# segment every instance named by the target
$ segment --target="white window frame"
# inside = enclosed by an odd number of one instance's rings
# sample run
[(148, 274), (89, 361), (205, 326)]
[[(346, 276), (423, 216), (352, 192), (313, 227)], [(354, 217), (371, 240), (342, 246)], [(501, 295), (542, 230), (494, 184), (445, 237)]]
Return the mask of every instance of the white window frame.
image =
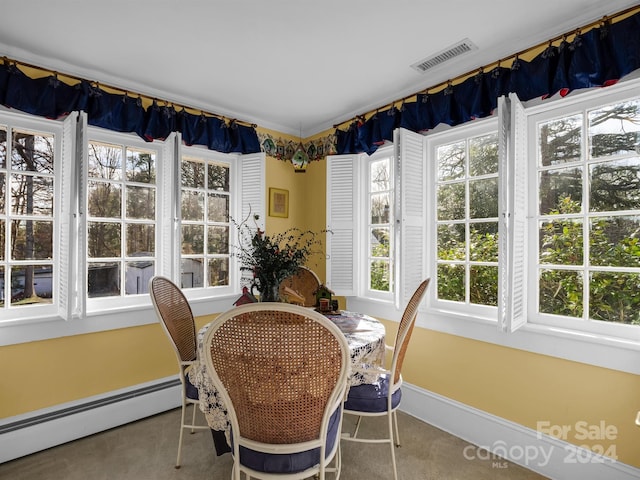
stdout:
[[(442, 308), (434, 302), (434, 285), (429, 288), (416, 324), (424, 328), (488, 343), (634, 374), (640, 375), (640, 340), (636, 336), (640, 329), (626, 325), (604, 325), (611, 327), (620, 327), (624, 334), (618, 336), (615, 331), (581, 330), (566, 324), (550, 321), (543, 323), (525, 314), (525, 322), (515, 321), (512, 313), (505, 313), (499, 322), (497, 309), (483, 315), (475, 312)], [(526, 137), (531, 135), (530, 130), (516, 132), (510, 125), (550, 109), (568, 108), (610, 95), (612, 99), (630, 96), (640, 89), (640, 79), (629, 79), (611, 87), (589, 91), (576, 92), (562, 99), (533, 100), (525, 103), (523, 108), (509, 106), (498, 118), (498, 129), (503, 129), (506, 155), (501, 161), (513, 170), (518, 157), (531, 154), (522, 145), (531, 147), (531, 141), (527, 142)], [(390, 320), (399, 321), (403, 310), (377, 300), (358, 295), (357, 291), (347, 295), (347, 308)], [(431, 217), (422, 224), (425, 248), (429, 252), (421, 252), (419, 247), (413, 248), (417, 253), (425, 255), (421, 273), (426, 277), (435, 277), (434, 225)], [(459, 129), (463, 136), (471, 129), (482, 128), (483, 122), (497, 122), (493, 116), (455, 127), (439, 127), (421, 137), (425, 147), (432, 136), (445, 135)], [(509, 192), (502, 187), (499, 192), (501, 199), (500, 213), (506, 215), (514, 211), (515, 198), (509, 199)], [(327, 215), (330, 224), (332, 182), (344, 178), (332, 174), (331, 158), (327, 159), (328, 204)], [(518, 287), (513, 281), (516, 267), (503, 258), (501, 265), (512, 265), (501, 274), (500, 283), (511, 281), (510, 293), (516, 291)], [(428, 155), (425, 170), (422, 175), (416, 174), (413, 179), (420, 178), (426, 188), (435, 171), (432, 159)], [(358, 155), (337, 156), (344, 163), (352, 162), (355, 167), (348, 171), (357, 178), (360, 174), (357, 168)], [(510, 249), (501, 248), (500, 255), (516, 257), (517, 253), (513, 244)], [(532, 283), (527, 277), (524, 301), (536, 293), (531, 291)], [(432, 188), (426, 201), (427, 210), (431, 211), (434, 201)], [(527, 209), (523, 226), (531, 228), (531, 216)], [(499, 298), (498, 310), (507, 311), (507, 301)], [(400, 248), (400, 263), (407, 257), (407, 250)], [(524, 261), (522, 267), (526, 275), (531, 269), (531, 265)], [(399, 165), (403, 164), (403, 149), (398, 145), (399, 151)], [(357, 201), (358, 195), (343, 185), (342, 192), (350, 191)], [(513, 228), (513, 223), (501, 223), (502, 227)], [(528, 313), (532, 306), (526, 301), (524, 307)], [(509, 305), (510, 312), (523, 307)], [(327, 273), (331, 267), (331, 257), (327, 263)], [(401, 270), (412, 265), (401, 265)], [(399, 216), (400, 222), (404, 222), (404, 216)], [(527, 195), (533, 195), (530, 187)], [(529, 197), (527, 207), (532, 203)], [(397, 195), (407, 195), (401, 191)]]
[[(66, 295), (54, 305), (47, 305), (45, 313), (25, 315), (26, 310), (20, 309), (19, 318), (12, 319), (0, 315), (0, 346), (124, 328), (158, 322), (148, 294), (117, 297), (107, 297), (93, 303), (86, 295), (86, 227), (85, 202), (78, 202), (86, 193), (86, 165), (88, 138), (117, 144), (121, 143), (159, 151), (156, 180), (158, 209), (158, 223), (156, 233), (156, 273), (175, 279), (179, 274), (179, 249), (177, 191), (178, 161), (182, 144), (179, 133), (173, 133), (163, 142), (145, 142), (132, 134), (113, 132), (95, 127), (88, 127), (86, 113), (73, 111), (65, 120), (45, 120), (35, 116), (8, 111), (0, 107), (0, 121), (4, 118), (18, 127), (36, 131), (55, 132), (57, 155), (64, 160), (56, 166), (55, 179), (56, 190), (54, 221), (56, 225), (54, 252), (57, 274), (67, 282), (59, 281), (56, 289)], [(251, 212), (260, 215), (259, 227), (264, 229), (265, 207), (265, 154), (222, 154), (198, 148), (198, 154), (223, 158), (231, 164), (233, 217), (243, 218)], [(188, 295), (195, 316), (225, 311), (233, 306), (241, 291), (239, 265), (235, 258), (231, 263), (230, 286), (221, 289), (206, 288), (195, 294)], [(67, 248), (62, 251), (60, 245), (67, 243)], [(233, 232), (230, 242), (236, 241)], [(69, 261), (63, 266), (62, 259)]]
[[(360, 262), (359, 276), (361, 280), (360, 285), (359, 296), (375, 299), (384, 302), (394, 302), (397, 288), (396, 283), (397, 259), (396, 250), (395, 219), (396, 211), (395, 204), (397, 203), (394, 195), (396, 182), (396, 168), (395, 151), (392, 144), (378, 148), (371, 156), (362, 155), (359, 160), (365, 173), (362, 176), (362, 197), (359, 229), (361, 233), (358, 237), (358, 243), (362, 248), (362, 258)], [(390, 189), (391, 202), (390, 209), (390, 250), (389, 257), (390, 277), (389, 282), (390, 290), (387, 292), (370, 289), (370, 283), (371, 243), (368, 233), (370, 225), (371, 215), (369, 201), (371, 197), (370, 182), (371, 166), (373, 162), (377, 161), (389, 157)]]
[[(425, 189), (427, 193), (428, 203), (427, 212), (428, 237), (427, 246), (427, 256), (430, 260), (431, 282), (429, 289), (430, 306), (439, 310), (476, 316), (491, 322), (496, 321), (497, 307), (485, 305), (467, 304), (463, 302), (440, 300), (437, 297), (438, 282), (437, 271), (437, 173), (438, 168), (436, 150), (440, 146), (462, 141), (496, 132), (498, 128), (497, 118), (491, 118), (480, 121), (473, 122), (463, 128), (455, 128), (425, 136), (427, 159), (428, 178), (434, 181), (426, 181)], [(466, 217), (465, 222), (470, 221)]]
[[(155, 207), (156, 217), (155, 242), (156, 250), (154, 258), (155, 267), (155, 274), (161, 272), (162, 259), (161, 254), (168, 255), (170, 252), (160, 250), (161, 240), (161, 234), (168, 213), (162, 211), (161, 204), (163, 177), (166, 173), (164, 168), (171, 160), (164, 157), (164, 142), (146, 142), (137, 136), (130, 134), (115, 132), (95, 127), (88, 127), (86, 134), (87, 143), (96, 142), (141, 149), (155, 152), (156, 183)], [(149, 304), (149, 298), (148, 294), (110, 296), (90, 298), (86, 295), (87, 267), (89, 260), (86, 242), (88, 238), (88, 207), (87, 186), (89, 181), (87, 168), (83, 168), (81, 183), (83, 193), (80, 199), (80, 210), (87, 213), (81, 216), (83, 222), (80, 227), (80, 236), (86, 244), (78, 247), (85, 253), (80, 261), (85, 272), (78, 272), (80, 277), (84, 277), (85, 285), (79, 284), (77, 289), (85, 294), (86, 312), (89, 314), (139, 306), (145, 306)], [(85, 156), (83, 165), (87, 165), (87, 156)], [(124, 258), (121, 258), (122, 266), (124, 271)], [(124, 292), (125, 287), (123, 283), (120, 289)], [(122, 158), (123, 163), (126, 163), (126, 158)], [(121, 272), (122, 279), (125, 273)]]
[[(60, 243), (62, 231), (61, 211), (59, 198), (62, 194), (63, 143), (64, 141), (63, 126), (62, 122), (54, 122), (3, 110), (0, 113), (0, 124), (12, 129), (25, 130), (54, 136), (54, 202), (53, 221), (54, 225), (53, 234), (53, 278), (58, 278), (64, 274), (61, 270), (60, 254), (61, 256)], [(49, 304), (41, 304), (7, 308), (7, 302), (0, 312), (0, 328), (7, 325), (18, 324), (27, 321), (31, 322), (58, 316), (60, 308), (64, 305), (60, 302), (61, 294), (58, 282), (54, 282), (53, 302)], [(7, 172), (11, 164), (9, 138), (7, 138)], [(5, 270), (5, 284), (10, 285), (12, 281)], [(11, 208), (10, 201), (5, 206), (7, 213)], [(10, 262), (10, 258), (6, 258), (3, 262)], [(5, 237), (5, 241), (9, 242), (9, 237)]]
[[(530, 109), (526, 112), (528, 144), (528, 176), (530, 188), (528, 203), (528, 228), (536, 237), (538, 230), (538, 216), (537, 208), (538, 202), (537, 161), (538, 150), (536, 126), (539, 122), (583, 112), (604, 105), (617, 103), (633, 97), (639, 97), (638, 90), (638, 82), (633, 82), (628, 84), (600, 90), (588, 92), (583, 95), (570, 98), (549, 107), (538, 106)], [(527, 297), (534, 299), (528, 303), (527, 315), (529, 324), (571, 330), (589, 335), (617, 337), (631, 341), (640, 342), (640, 327), (631, 325), (587, 320), (540, 313), (537, 310), (539, 294), (536, 277), (538, 269), (537, 258), (537, 242), (531, 241), (528, 247), (528, 272)], [(583, 137), (583, 143), (588, 140)]]

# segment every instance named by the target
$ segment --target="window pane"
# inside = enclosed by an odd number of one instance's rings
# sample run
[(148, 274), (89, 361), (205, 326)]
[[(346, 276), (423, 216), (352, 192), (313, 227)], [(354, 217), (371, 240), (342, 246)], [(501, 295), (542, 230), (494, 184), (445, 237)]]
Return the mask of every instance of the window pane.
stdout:
[(589, 288), (590, 300), (590, 318), (603, 321), (627, 324), (640, 325), (640, 295), (638, 295), (638, 287), (640, 283), (640, 275), (635, 273), (609, 272), (592, 272)]
[(126, 231), (127, 246), (126, 255), (128, 256), (154, 256), (155, 252), (155, 225), (147, 224), (126, 224)]
[(94, 142), (90, 142), (88, 149), (88, 176), (91, 178), (98, 178), (112, 180), (122, 180), (122, 147), (118, 146)]
[(11, 175), (12, 213), (18, 215), (30, 215), (53, 216), (53, 196), (54, 194), (53, 177), (45, 177), (30, 175)]
[(382, 193), (380, 194), (375, 194), (371, 196), (371, 223), (374, 224), (389, 223), (390, 205), (390, 193)]
[(576, 161), (581, 160), (582, 126), (582, 120), (583, 116), (580, 114), (569, 117), (565, 117), (540, 124), (538, 130), (540, 153), (540, 165), (547, 166)]
[(498, 222), (487, 222), (485, 223), (474, 223), (470, 225), (470, 261), (493, 262), (498, 262)]
[(371, 192), (387, 191), (391, 188), (390, 183), (390, 162), (388, 158), (387, 159), (371, 162), (370, 173), (370, 188)]
[(545, 215), (564, 213), (580, 213), (582, 209), (582, 167), (576, 168), (567, 168), (544, 170), (539, 173), (539, 186), (540, 190), (539, 199), (540, 214)]
[(148, 294), (148, 286), (149, 280), (155, 275), (155, 262), (148, 260), (144, 261), (126, 262), (125, 267), (125, 295)]
[(88, 294), (89, 298), (109, 296), (120, 296), (120, 262), (102, 262), (100, 263), (90, 263), (88, 269)]
[(229, 285), (229, 258), (215, 258), (209, 260), (209, 286), (224, 286)]
[(465, 174), (465, 162), (466, 158), (465, 151), (465, 141), (455, 143), (441, 146), (437, 148), (438, 172), (438, 181), (445, 181), (463, 178)]
[(497, 133), (469, 139), (469, 176), (480, 176), (490, 174), (494, 174), (498, 172), (498, 145)]
[(12, 306), (39, 304), (45, 303), (51, 305), (53, 298), (53, 270), (51, 265), (25, 265), (11, 268), (11, 288)]
[(229, 168), (221, 165), (209, 164), (208, 171), (208, 184), (207, 188), (210, 190), (229, 192)]
[(183, 159), (181, 163), (181, 181), (183, 187), (200, 188), (204, 188), (204, 162), (191, 159), (187, 160)]
[(640, 239), (638, 235), (640, 231), (640, 216), (625, 216), (623, 217), (608, 217), (592, 218), (590, 222), (590, 261), (592, 265), (599, 266), (630, 267), (640, 267)]
[(108, 182), (104, 182), (90, 181), (88, 187), (88, 212), (91, 217), (112, 218), (121, 218), (121, 196), (122, 188), (119, 184)]
[(204, 254), (204, 225), (182, 225), (182, 245), (181, 250), (182, 254)]
[(492, 266), (486, 266), (476, 265), (470, 267), (470, 302), (475, 304), (497, 306), (498, 302), (498, 267)]
[(566, 220), (545, 221), (540, 223), (540, 263), (544, 264), (565, 265), (583, 265), (583, 222), (580, 220)]
[(207, 254), (224, 254), (229, 253), (229, 228), (226, 226), (210, 226), (208, 229), (208, 245)]
[(204, 192), (186, 191), (182, 190), (182, 201), (181, 210), (182, 220), (195, 221), (204, 221)]
[(625, 210), (635, 210), (640, 209), (640, 157), (636, 157), (596, 164), (590, 167), (590, 211), (597, 212)]
[(11, 222), (11, 236), (14, 240), (11, 244), (11, 258), (15, 260), (46, 259), (51, 259), (53, 256), (53, 221), (19, 220)]
[(390, 228), (374, 228), (371, 232), (371, 251), (370, 253), (372, 257), (383, 257), (388, 258), (390, 255)]
[(211, 193), (207, 195), (208, 201), (208, 220), (212, 222), (229, 222), (229, 196), (227, 195), (213, 194)]
[(615, 155), (635, 153), (640, 143), (640, 100), (636, 99), (630, 101), (616, 104), (590, 111), (588, 115), (589, 129), (590, 154), (594, 158)]
[(126, 199), (126, 216), (130, 219), (140, 219), (155, 220), (155, 188), (140, 187), (132, 186), (127, 186), (126, 189), (127, 194)]
[(582, 317), (583, 313), (583, 277), (579, 272), (563, 270), (544, 270), (540, 272), (539, 285), (540, 292), (539, 307), (540, 312), (543, 313), (575, 317)]
[(465, 269), (464, 265), (439, 264), (437, 269), (438, 283), (438, 298), (443, 300), (458, 301), (465, 301)]
[(388, 261), (376, 260), (377, 261), (372, 261), (370, 266), (371, 270), (371, 278), (370, 289), (374, 290), (385, 291), (389, 292), (390, 280), (390, 269)]
[(454, 183), (456, 184), (444, 185), (439, 186), (437, 190), (438, 212), (438, 220), (450, 220), (465, 219), (465, 185), (462, 183)]
[(464, 260), (466, 257), (466, 243), (465, 224), (442, 224), (437, 226), (437, 238), (438, 244), (437, 249), (438, 255), (438, 259), (443, 260)]
[(204, 286), (204, 263), (202, 258), (183, 258), (181, 261), (181, 288), (198, 288)]
[(5, 258), (5, 222), (4, 220), (0, 220), (0, 260), (4, 260)]
[(489, 178), (487, 179), (469, 181), (469, 214), (470, 218), (489, 218), (498, 216), (498, 178)]
[(12, 156), (12, 168), (15, 170), (35, 172), (53, 174), (54, 145), (54, 139), (53, 135), (47, 135), (37, 134), (30, 132), (15, 130), (13, 131)]
[(126, 180), (130, 181), (144, 183), (155, 184), (155, 177), (156, 173), (155, 162), (155, 156), (154, 152), (140, 150), (127, 148)]
[(119, 223), (95, 222), (88, 222), (88, 251), (89, 257), (95, 258), (118, 257), (121, 255), (121, 229)]

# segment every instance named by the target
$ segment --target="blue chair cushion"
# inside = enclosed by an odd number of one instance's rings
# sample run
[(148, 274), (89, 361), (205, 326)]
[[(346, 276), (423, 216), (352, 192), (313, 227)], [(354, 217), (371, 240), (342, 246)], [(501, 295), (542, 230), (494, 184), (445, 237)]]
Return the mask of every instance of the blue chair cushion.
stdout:
[[(320, 449), (316, 448), (302, 452), (289, 454), (273, 454), (261, 452), (241, 446), (240, 447), (240, 463), (245, 466), (254, 470), (267, 473), (295, 473), (300, 472), (319, 464), (320, 454)], [(327, 437), (325, 449), (327, 455), (331, 452), (339, 435), (339, 429), (342, 412), (340, 406), (332, 415), (329, 419)]]
[[(381, 374), (376, 382), (350, 387), (347, 399), (344, 404), (345, 410), (373, 413), (382, 413), (387, 411), (387, 397), (389, 390), (389, 374)], [(397, 408), (401, 399), (401, 390), (399, 387), (392, 395), (392, 409)]]
[(189, 379), (188, 373), (186, 376), (185, 374), (185, 396), (190, 399), (194, 400), (198, 400), (199, 398), (199, 393), (197, 387), (193, 385)]

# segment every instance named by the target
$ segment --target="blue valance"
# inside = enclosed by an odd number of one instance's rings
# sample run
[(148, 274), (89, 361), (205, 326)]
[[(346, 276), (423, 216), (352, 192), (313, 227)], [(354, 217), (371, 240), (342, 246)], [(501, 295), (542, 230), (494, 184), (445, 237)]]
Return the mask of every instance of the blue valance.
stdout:
[(120, 132), (134, 132), (146, 141), (163, 140), (173, 132), (181, 132), (183, 140), (187, 145), (201, 145), (210, 149), (226, 153), (253, 153), (260, 152), (260, 144), (255, 127), (241, 124), (235, 121), (226, 122), (220, 118), (203, 114), (192, 114), (183, 109), (177, 112), (173, 105), (160, 105), (155, 99), (149, 108), (144, 108), (140, 97), (133, 97), (126, 93), (122, 94), (111, 93), (83, 79), (73, 86), (58, 79), (56, 75), (33, 79), (28, 76), (10, 61), (5, 60), (0, 67), (0, 104), (34, 115), (55, 119), (59, 118), (73, 111), (85, 111), (90, 125)]
[(566, 39), (556, 46), (551, 44), (541, 53), (529, 61), (524, 61), (516, 56), (509, 67), (498, 66), (486, 72), (481, 70), (461, 83), (448, 86), (434, 94), (418, 93), (415, 101), (403, 103), (399, 109), (394, 106), (384, 111), (378, 111), (366, 120), (362, 117), (356, 118), (345, 130), (335, 129), (337, 154), (372, 153), (386, 140), (392, 141), (393, 128), (402, 127), (419, 133), (432, 129), (441, 123), (453, 126), (475, 119), (491, 115), (497, 105), (497, 98), (514, 91), (521, 100), (550, 97), (556, 94), (565, 95), (577, 89), (611, 85), (626, 75), (640, 68), (640, 12), (614, 23), (607, 21), (583, 34), (578, 31), (570, 43)]

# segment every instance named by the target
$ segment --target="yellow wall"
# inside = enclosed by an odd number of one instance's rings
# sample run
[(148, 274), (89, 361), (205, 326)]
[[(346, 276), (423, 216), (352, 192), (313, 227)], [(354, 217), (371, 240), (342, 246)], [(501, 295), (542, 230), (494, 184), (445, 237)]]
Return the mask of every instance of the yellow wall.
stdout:
[[(640, 376), (504, 347), (420, 328), (415, 328), (403, 367), (404, 381), (497, 416), (536, 430), (541, 426), (566, 426), (571, 427), (561, 439), (576, 445), (591, 445), (599, 454), (608, 451), (616, 453), (619, 461), (640, 468), (640, 429), (634, 423), (640, 400)], [(608, 426), (616, 427), (616, 434), (598, 438), (584, 439), (586, 429), (596, 436), (605, 433)], [(397, 327), (397, 323), (384, 321), (391, 338)], [(607, 427), (601, 429), (602, 421)]]
[[(614, 444), (619, 461), (640, 468), (640, 429), (633, 424), (640, 397), (640, 376), (633, 375), (484, 343), (416, 327), (403, 372), (406, 382), (533, 429), (543, 420), (555, 425), (575, 426), (578, 421), (597, 426), (602, 421), (617, 428), (616, 439), (587, 441), (575, 439), (572, 432), (564, 439), (575, 444), (601, 444), (606, 447)], [(0, 418), (9, 417), (165, 377), (177, 373), (174, 354), (159, 324), (144, 326), (0, 347)], [(292, 164), (267, 157), (267, 186), (290, 190), (289, 219), (266, 217), (267, 232), (281, 231), (293, 225), (317, 231), (325, 227), (326, 162), (312, 162), (305, 173), (294, 173)], [(198, 327), (210, 320), (210, 316), (197, 319)], [(397, 325), (386, 321), (388, 332), (394, 332)], [(322, 266), (314, 269), (324, 278), (324, 260)]]

